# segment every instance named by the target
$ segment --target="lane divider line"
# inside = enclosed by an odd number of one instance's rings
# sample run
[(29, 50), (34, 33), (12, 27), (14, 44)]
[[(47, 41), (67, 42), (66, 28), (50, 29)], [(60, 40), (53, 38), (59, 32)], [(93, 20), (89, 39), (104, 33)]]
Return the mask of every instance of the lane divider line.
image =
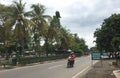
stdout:
[[(83, 70), (79, 72), (75, 75), (71, 78), (75, 78), (85, 71), (90, 67), (92, 66), (87, 66), (87, 67), (83, 69)], [(92, 64), (95, 64), (99, 61), (97, 61)], [(85, 64), (89, 64), (87, 63), (82, 65), (82, 66), (87, 65)]]
[(75, 78), (82, 73), (87, 70), (90, 66), (87, 66), (87, 67), (78, 73), (71, 78)]

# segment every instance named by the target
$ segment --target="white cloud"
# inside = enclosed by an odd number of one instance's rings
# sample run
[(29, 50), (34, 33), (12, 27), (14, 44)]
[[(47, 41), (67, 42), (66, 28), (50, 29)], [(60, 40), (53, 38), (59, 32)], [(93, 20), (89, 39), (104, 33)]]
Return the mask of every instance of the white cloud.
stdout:
[[(46, 8), (46, 13), (52, 15), (52, 16), (54, 15), (56, 10), (58, 10), (60, 12), (62, 19), (61, 17), (61, 22), (63, 26), (66, 26), (66, 28), (71, 30), (72, 33), (77, 33), (80, 37), (84, 38), (88, 46), (91, 47), (95, 45), (93, 42), (95, 39), (94, 37), (93, 39), (93, 34), (96, 28), (99, 28), (105, 18), (109, 17), (111, 14), (116, 13), (120, 13), (120, 0), (113, 0), (115, 1), (111, 0), (24, 0), (22, 1), (27, 3), (26, 7), (30, 7), (31, 4), (41, 3), (43, 6), (44, 4), (47, 9)], [(0, 0), (0, 3), (7, 4), (7, 5), (12, 3), (12, 0)], [(17, 0), (15, 1), (20, 1), (18, 0)]]

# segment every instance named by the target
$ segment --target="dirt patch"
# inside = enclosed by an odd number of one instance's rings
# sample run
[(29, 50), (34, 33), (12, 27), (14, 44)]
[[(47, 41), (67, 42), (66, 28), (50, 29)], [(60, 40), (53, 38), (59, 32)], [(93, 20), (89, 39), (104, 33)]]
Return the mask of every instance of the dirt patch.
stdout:
[(115, 78), (114, 74), (113, 76), (113, 71), (119, 69), (120, 69), (118, 66), (114, 65), (113, 66), (113, 62), (115, 62), (115, 60), (103, 60), (101, 64), (101, 62), (96, 63), (92, 68), (93, 69), (91, 69), (81, 78)]

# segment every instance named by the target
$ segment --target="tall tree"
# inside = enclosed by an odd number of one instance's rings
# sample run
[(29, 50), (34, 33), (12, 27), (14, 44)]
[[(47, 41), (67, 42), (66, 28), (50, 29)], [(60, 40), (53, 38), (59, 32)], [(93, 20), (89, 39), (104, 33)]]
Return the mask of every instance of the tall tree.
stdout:
[(120, 31), (120, 24), (119, 26), (120, 22), (120, 14), (114, 14), (112, 15), (108, 18), (105, 19), (101, 26), (101, 28), (97, 29), (96, 30), (94, 33), (94, 37), (96, 37), (96, 41), (95, 41), (97, 44), (98, 50), (103, 51), (103, 50), (108, 51), (114, 51), (115, 46), (111, 45), (115, 43), (112, 43), (116, 41), (114, 41), (115, 39), (115, 37), (120, 37), (119, 35), (120, 33), (119, 29)]
[(74, 34), (74, 39), (73, 48), (72, 46), (73, 51), (80, 53), (81, 55), (88, 51), (88, 46), (86, 44), (85, 40), (82, 38), (78, 38), (80, 37), (76, 34)]
[[(19, 44), (17, 45), (21, 47), (20, 51), (21, 50), (20, 52), (22, 53), (20, 53), (21, 55), (24, 50), (24, 48), (27, 43), (28, 32), (28, 28), (29, 24), (28, 26), (29, 22), (28, 24), (28, 19), (25, 17), (28, 16), (29, 12), (25, 12), (24, 10), (25, 6), (25, 2), (23, 5), (22, 0), (19, 0), (19, 2), (14, 1), (13, 6), (14, 9), (11, 13), (8, 18), (5, 22), (5, 26), (10, 27), (11, 27), (13, 32), (14, 38), (13, 40), (17, 42), (15, 43)], [(7, 30), (6, 33), (9, 33)]]
[(66, 28), (61, 27), (60, 30), (61, 35), (60, 38), (60, 45), (59, 49), (64, 50), (66, 50), (71, 49), (71, 48), (73, 44), (73, 36), (69, 31), (69, 30), (64, 29)]
[(41, 50), (39, 48), (42, 40), (45, 39), (46, 41), (46, 37), (48, 30), (48, 26), (49, 26), (47, 21), (48, 21), (52, 18), (48, 15), (43, 14), (45, 13), (45, 7), (43, 5), (39, 4), (35, 5), (37, 4), (34, 4), (30, 7), (33, 9), (32, 12), (31, 17), (32, 15), (32, 21), (36, 24), (32, 27), (32, 31), (35, 33), (33, 33), (34, 37), (34, 43), (35, 41), (34, 47), (36, 47), (35, 51), (36, 50)]
[[(10, 27), (11, 23), (8, 19), (11, 17), (13, 10), (14, 12), (14, 7), (12, 6), (7, 6), (0, 4), (0, 42), (3, 43), (3, 47), (7, 49), (3, 50), (5, 51), (7, 57), (5, 58), (9, 59), (8, 58), (11, 53), (12, 52), (8, 51), (8, 48), (12, 46), (11, 44), (8, 44), (8, 42), (13, 42), (13, 36), (12, 29), (11, 25)], [(7, 23), (6, 24), (6, 22), (7, 22)]]

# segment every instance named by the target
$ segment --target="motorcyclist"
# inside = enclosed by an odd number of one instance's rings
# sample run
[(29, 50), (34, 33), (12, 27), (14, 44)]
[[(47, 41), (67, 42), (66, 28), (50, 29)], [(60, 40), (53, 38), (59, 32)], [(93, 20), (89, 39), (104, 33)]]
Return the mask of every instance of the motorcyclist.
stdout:
[(69, 56), (69, 57), (68, 61), (69, 59), (74, 66), (75, 58), (76, 57), (74, 53), (74, 52), (71, 52)]

